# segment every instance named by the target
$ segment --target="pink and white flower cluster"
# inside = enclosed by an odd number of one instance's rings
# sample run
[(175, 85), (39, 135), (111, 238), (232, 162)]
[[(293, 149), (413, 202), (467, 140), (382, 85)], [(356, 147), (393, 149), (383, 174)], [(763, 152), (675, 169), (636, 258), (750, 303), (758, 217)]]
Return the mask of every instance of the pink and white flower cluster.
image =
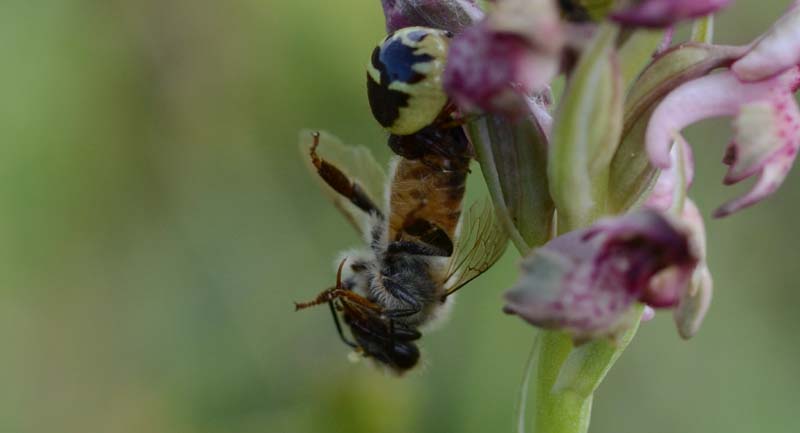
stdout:
[[(752, 177), (758, 178), (749, 192), (722, 205), (713, 215), (723, 218), (765, 199), (774, 193), (786, 179), (800, 148), (800, 112), (795, 95), (800, 87), (800, 0), (796, 0), (769, 31), (748, 46), (735, 48), (704, 44), (704, 50), (716, 56), (712, 69), (664, 72), (664, 82), (652, 86), (661, 93), (642, 126), (641, 152), (660, 173), (647, 195), (638, 200), (639, 208), (626, 214), (601, 218), (589, 227), (575, 227), (530, 253), (522, 262), (522, 277), (506, 295), (506, 310), (537, 326), (566, 330), (578, 341), (617, 336), (636, 320), (634, 304), (671, 309), (681, 336), (688, 338), (696, 333), (709, 306), (713, 281), (706, 263), (705, 228), (698, 208), (686, 195), (694, 174), (691, 149), (681, 134), (686, 127), (707, 118), (732, 116), (734, 133), (722, 159), (729, 169), (723, 182), (730, 185)], [(566, 75), (568, 84), (588, 41), (604, 29), (669, 28), (679, 22), (711, 14), (730, 4), (730, 0), (631, 0), (611, 12), (604, 22), (568, 22), (558, 4), (555, 0), (494, 0), (484, 16), (471, 0), (383, 0), (388, 22), (406, 25), (429, 25), (433, 18), (443, 23), (441, 11), (450, 10), (453, 19), (444, 27), (454, 32), (444, 79), (445, 90), (464, 114), (500, 116), (510, 123), (542, 119), (542, 104), (532, 103), (549, 94), (549, 83), (560, 74)], [(620, 74), (614, 45), (598, 78), (608, 71)], [(681, 45), (655, 53), (650, 67), (661, 67), (657, 60), (685, 47)], [(591, 158), (608, 162), (611, 158), (588, 154), (577, 158), (591, 166)], [(544, 137), (553, 140), (546, 122)], [(615, 150), (620, 146), (604, 144), (603, 149)], [(625, 125), (626, 132), (638, 128), (634, 125)], [(423, 7), (434, 14), (420, 14)], [(564, 143), (548, 142), (550, 148)]]

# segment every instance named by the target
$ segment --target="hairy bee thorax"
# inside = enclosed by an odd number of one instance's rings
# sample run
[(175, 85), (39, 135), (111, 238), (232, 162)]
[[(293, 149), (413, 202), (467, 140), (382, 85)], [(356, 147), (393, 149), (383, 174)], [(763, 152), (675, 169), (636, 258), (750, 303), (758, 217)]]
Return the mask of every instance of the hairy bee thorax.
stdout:
[(431, 159), (435, 163), (440, 163), (442, 169), (455, 170), (466, 169), (474, 153), (470, 143), (461, 127), (454, 127), (444, 128), (438, 125), (430, 125), (411, 135), (391, 135), (387, 143), (394, 153), (407, 159), (423, 159), (430, 156), (441, 157), (438, 159)]

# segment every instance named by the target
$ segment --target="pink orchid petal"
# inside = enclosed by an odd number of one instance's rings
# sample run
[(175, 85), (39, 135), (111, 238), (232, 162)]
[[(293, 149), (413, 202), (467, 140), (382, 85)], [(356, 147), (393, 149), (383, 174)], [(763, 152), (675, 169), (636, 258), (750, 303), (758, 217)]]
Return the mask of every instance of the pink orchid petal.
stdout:
[(691, 198), (687, 198), (684, 204), (684, 208), (680, 219), (686, 224), (690, 232), (692, 247), (696, 250), (699, 257), (704, 261), (706, 257), (706, 231), (703, 217), (693, 200)]
[(762, 170), (754, 187), (745, 195), (726, 203), (715, 211), (713, 215), (716, 218), (722, 218), (730, 215), (738, 211), (753, 205), (761, 201), (765, 198), (771, 195), (780, 187), (791, 168), (796, 154), (796, 149), (795, 154), (766, 165)]
[(673, 317), (680, 335), (685, 339), (693, 337), (698, 331), (709, 308), (712, 296), (713, 284), (713, 279), (706, 263), (706, 233), (702, 215), (692, 200), (687, 199), (684, 208), (682, 219), (688, 226), (691, 232), (691, 239), (694, 246), (699, 252), (701, 259), (692, 277), (688, 290), (682, 291), (678, 305), (673, 312)]
[(566, 330), (577, 340), (614, 336), (629, 323), (629, 313), (636, 302), (641, 301), (658, 308), (676, 306), (699, 260), (690, 244), (689, 233), (683, 224), (656, 211), (646, 210), (615, 218), (602, 220), (590, 228), (572, 232), (557, 238), (535, 251), (523, 261), (523, 272), (520, 281), (507, 294), (505, 312), (516, 315), (537, 326)]
[(772, 27), (769, 31), (756, 41), (751, 51), (733, 65), (732, 69), (742, 81), (758, 81), (779, 74), (790, 68), (800, 64), (800, 1), (796, 1), (790, 8)]
[(733, 184), (751, 176), (761, 170), (764, 165), (770, 163), (770, 159), (785, 158), (793, 159), (800, 142), (800, 111), (793, 94), (786, 92), (777, 95), (771, 100), (744, 105), (734, 123), (736, 135), (729, 147), (727, 152), (726, 161), (730, 167), (725, 179), (725, 184)]
[(656, 314), (655, 309), (649, 306), (645, 306), (644, 309), (641, 319), (643, 322), (647, 322), (652, 320), (654, 319)]
[(678, 306), (673, 312), (673, 318), (676, 324), (680, 336), (685, 339), (690, 339), (698, 332), (707, 313), (711, 304), (713, 289), (713, 279), (707, 267), (703, 265), (698, 268), (693, 276), (690, 289), (685, 291)]
[[(669, 168), (662, 171), (652, 191), (645, 204), (646, 208), (655, 209), (661, 211), (666, 211), (675, 205), (676, 189), (680, 187), (683, 181), (687, 190), (692, 184), (694, 176), (694, 159), (692, 149), (682, 136), (679, 135), (670, 153), (671, 164)], [(679, 164), (678, 159), (682, 153), (684, 159), (683, 164)], [(683, 167), (684, 173), (679, 172)]]
[(525, 38), (530, 45), (539, 51), (552, 54), (558, 54), (564, 46), (564, 40), (566, 36), (558, 7), (552, 0), (502, 0), (494, 4), (486, 19), (487, 26), (494, 32), (514, 34)]
[(412, 26), (422, 26), (451, 31), (456, 33), (475, 22), (483, 18), (483, 13), (474, 0), (381, 0), (386, 21), (387, 32), (391, 33), (401, 28)]
[(636, 5), (612, 14), (612, 19), (623, 24), (645, 27), (667, 27), (679, 21), (708, 15), (728, 5), (732, 0), (641, 0)]
[(791, 80), (797, 80), (797, 70), (768, 80), (751, 83), (743, 83), (730, 71), (717, 73), (690, 81), (677, 88), (664, 99), (654, 112), (650, 120), (646, 136), (647, 151), (652, 163), (659, 168), (667, 168), (671, 165), (669, 151), (676, 134), (688, 126), (702, 119), (723, 116), (734, 116), (742, 105), (766, 99), (772, 94), (783, 91), (790, 86)]

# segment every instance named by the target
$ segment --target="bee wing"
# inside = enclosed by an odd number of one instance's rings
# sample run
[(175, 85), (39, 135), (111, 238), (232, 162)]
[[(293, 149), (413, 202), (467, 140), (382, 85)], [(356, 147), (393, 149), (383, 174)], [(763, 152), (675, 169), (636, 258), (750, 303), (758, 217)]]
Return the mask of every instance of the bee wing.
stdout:
[(485, 198), (472, 204), (468, 211), (464, 214), (457, 242), (448, 266), (447, 277), (445, 281), (446, 297), (467, 284), (487, 270), (502, 256), (505, 251), (509, 238), (505, 230), (497, 219), (490, 199)]
[[(380, 207), (383, 202), (383, 193), (386, 181), (386, 175), (382, 167), (374, 158), (370, 150), (362, 146), (345, 145), (336, 137), (326, 132), (320, 131), (319, 145), (316, 150), (319, 156), (340, 170), (350, 180), (358, 184), (373, 203)], [(299, 146), (306, 167), (318, 182), (322, 190), (353, 226), (361, 233), (369, 233), (369, 216), (355, 205), (351, 203), (349, 199), (339, 194), (320, 177), (310, 157), (310, 152), (313, 142), (313, 130), (301, 130), (299, 137)]]

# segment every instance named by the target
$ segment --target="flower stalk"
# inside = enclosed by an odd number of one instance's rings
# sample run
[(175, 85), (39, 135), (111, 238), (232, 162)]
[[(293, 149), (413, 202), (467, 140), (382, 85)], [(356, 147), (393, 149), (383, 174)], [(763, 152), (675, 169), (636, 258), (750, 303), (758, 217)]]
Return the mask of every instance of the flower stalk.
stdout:
[[(618, 342), (599, 340), (575, 348), (570, 335), (557, 331), (542, 331), (537, 334), (528, 363), (525, 380), (520, 397), (520, 407), (526, 406), (533, 409), (529, 411), (530, 420), (526, 420), (525, 411), (520, 409), (518, 425), (518, 433), (534, 432), (539, 433), (585, 433), (589, 427), (594, 393), (608, 372), (633, 338), (638, 328), (638, 319), (635, 325), (626, 332)], [(640, 317), (643, 309), (638, 307), (637, 313)]]

